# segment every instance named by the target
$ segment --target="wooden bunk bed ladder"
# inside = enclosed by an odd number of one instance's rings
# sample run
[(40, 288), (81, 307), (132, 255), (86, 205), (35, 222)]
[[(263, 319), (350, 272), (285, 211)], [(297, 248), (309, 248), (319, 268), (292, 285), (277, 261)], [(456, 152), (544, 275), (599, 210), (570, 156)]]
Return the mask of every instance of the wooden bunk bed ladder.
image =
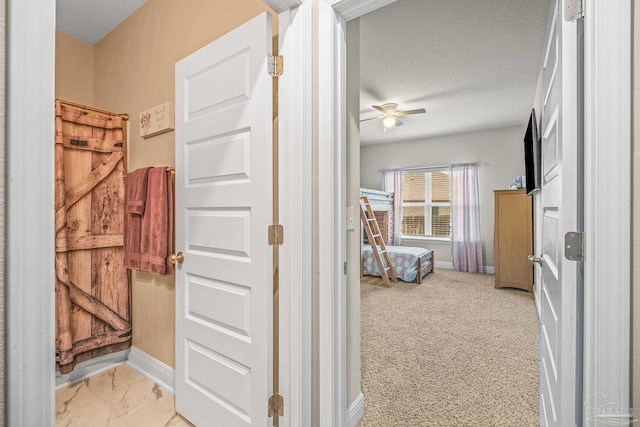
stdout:
[(384, 283), (385, 287), (391, 287), (391, 281), (397, 283), (397, 276), (392, 264), (391, 260), (387, 252), (384, 240), (379, 228), (376, 218), (371, 208), (368, 198), (365, 196), (361, 198), (360, 210), (362, 223), (373, 253)]

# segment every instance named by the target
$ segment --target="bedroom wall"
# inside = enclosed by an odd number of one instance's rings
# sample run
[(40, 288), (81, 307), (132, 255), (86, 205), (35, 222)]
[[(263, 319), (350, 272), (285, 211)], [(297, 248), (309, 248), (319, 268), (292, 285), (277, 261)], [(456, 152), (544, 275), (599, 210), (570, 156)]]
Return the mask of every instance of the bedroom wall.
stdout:
[[(523, 121), (523, 125), (511, 127), (388, 144), (361, 147), (361, 186), (367, 188), (380, 189), (380, 169), (387, 169), (443, 165), (481, 161), (489, 163), (479, 167), (480, 202), (483, 240), (483, 254), (485, 266), (494, 267), (493, 241), (494, 201), (493, 190), (506, 189), (516, 176), (524, 174), (524, 162), (523, 139), (526, 129), (527, 122)], [(402, 245), (426, 247), (435, 250), (436, 267), (451, 266), (451, 245), (447, 242), (418, 241), (404, 239)]]
[[(187, 8), (183, 3), (170, 0), (148, 0), (144, 5), (97, 44), (90, 45), (60, 33), (56, 37), (56, 96), (67, 100), (116, 112), (128, 113), (130, 117), (128, 170), (146, 166), (174, 166), (174, 133), (170, 132), (144, 140), (138, 136), (137, 119), (140, 112), (166, 101), (174, 101), (174, 64), (179, 60), (266, 10), (271, 12), (261, 0), (246, 0), (238, 3), (221, 0), (191, 0)], [(132, 281), (133, 345), (171, 367), (175, 367), (175, 277), (134, 271)], [(278, 28), (277, 15), (273, 22), (274, 30)]]

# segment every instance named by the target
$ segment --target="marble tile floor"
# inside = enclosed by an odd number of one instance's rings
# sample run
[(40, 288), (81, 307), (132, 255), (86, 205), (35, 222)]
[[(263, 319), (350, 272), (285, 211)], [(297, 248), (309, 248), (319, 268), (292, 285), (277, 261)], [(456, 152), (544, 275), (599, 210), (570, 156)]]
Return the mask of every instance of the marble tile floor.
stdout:
[(192, 425), (175, 413), (174, 396), (125, 365), (120, 365), (109, 370), (67, 386), (56, 391), (56, 426), (75, 427), (85, 426), (98, 427), (188, 427)]

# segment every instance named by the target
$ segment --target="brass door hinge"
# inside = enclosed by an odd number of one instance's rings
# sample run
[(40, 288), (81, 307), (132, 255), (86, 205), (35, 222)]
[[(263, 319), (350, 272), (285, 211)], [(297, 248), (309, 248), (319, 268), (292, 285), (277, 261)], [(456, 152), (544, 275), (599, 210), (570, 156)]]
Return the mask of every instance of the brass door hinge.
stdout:
[(268, 244), (272, 246), (279, 246), (283, 245), (284, 229), (282, 225), (277, 224), (275, 225), (270, 225), (268, 229)]
[(271, 417), (275, 416), (280, 417), (284, 417), (284, 398), (278, 394), (274, 394), (269, 398), (268, 405), (268, 416)]
[(280, 77), (283, 73), (283, 62), (284, 60), (282, 55), (275, 56), (271, 54), (268, 54), (268, 72), (270, 76), (275, 77)]

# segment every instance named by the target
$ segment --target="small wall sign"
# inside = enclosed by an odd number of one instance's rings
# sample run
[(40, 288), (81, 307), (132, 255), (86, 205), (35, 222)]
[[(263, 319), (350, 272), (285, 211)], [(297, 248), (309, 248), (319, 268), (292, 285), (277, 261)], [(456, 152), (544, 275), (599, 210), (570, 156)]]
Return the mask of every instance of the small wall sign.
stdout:
[(169, 101), (168, 101), (140, 113), (140, 136), (144, 138), (150, 137), (169, 131), (174, 130), (174, 103)]

